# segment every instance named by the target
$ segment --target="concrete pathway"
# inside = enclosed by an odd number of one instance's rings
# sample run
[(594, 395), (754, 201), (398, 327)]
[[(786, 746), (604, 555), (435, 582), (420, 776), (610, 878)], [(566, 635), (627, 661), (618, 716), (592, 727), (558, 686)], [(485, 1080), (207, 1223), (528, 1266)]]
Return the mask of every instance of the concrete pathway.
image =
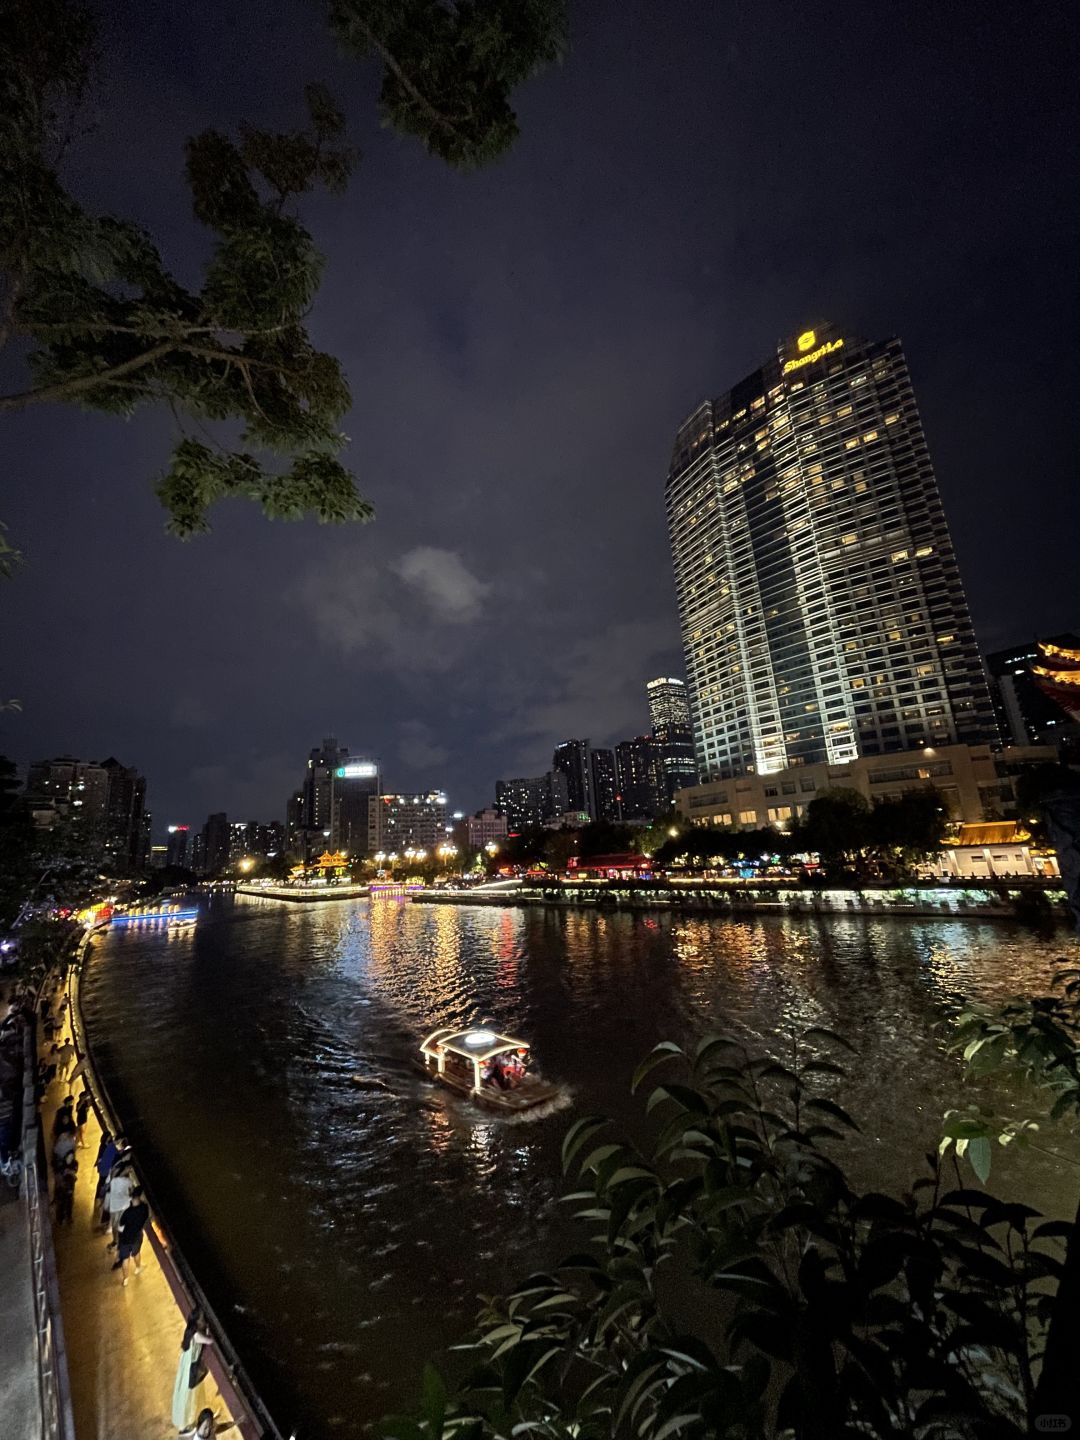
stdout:
[[(171, 1422), (171, 1400), (185, 1322), (148, 1237), (141, 1251), (142, 1272), (122, 1287), (118, 1272), (110, 1269), (116, 1252), (106, 1250), (108, 1236), (93, 1226), (93, 1204), (98, 1175), (94, 1167), (101, 1131), (96, 1114), (92, 1109), (84, 1132), (85, 1148), (77, 1151), (79, 1166), (72, 1224), (53, 1227), (75, 1426), (78, 1440), (175, 1440), (176, 1431)], [(53, 1117), (69, 1087), (58, 1079), (51, 1084), (42, 1105), (42, 1125), (51, 1159)], [(207, 1401), (221, 1421), (230, 1417), (211, 1378), (207, 1381)], [(75, 1079), (74, 1094), (81, 1093), (81, 1080)], [(65, 1036), (70, 1034), (70, 1022), (65, 1023)]]

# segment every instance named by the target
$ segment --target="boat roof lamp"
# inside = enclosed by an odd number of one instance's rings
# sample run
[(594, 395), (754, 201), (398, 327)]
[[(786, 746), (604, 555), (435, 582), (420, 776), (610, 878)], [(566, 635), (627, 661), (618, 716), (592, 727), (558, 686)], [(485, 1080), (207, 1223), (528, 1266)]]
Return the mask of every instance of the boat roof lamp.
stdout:
[(434, 1032), (424, 1040), (421, 1049), (427, 1053), (436, 1053), (441, 1049), (466, 1057), (470, 1060), (484, 1061), (497, 1054), (512, 1050), (526, 1050), (530, 1048), (527, 1042), (500, 1034), (486, 1027), (478, 1027), (467, 1030), (441, 1029)]

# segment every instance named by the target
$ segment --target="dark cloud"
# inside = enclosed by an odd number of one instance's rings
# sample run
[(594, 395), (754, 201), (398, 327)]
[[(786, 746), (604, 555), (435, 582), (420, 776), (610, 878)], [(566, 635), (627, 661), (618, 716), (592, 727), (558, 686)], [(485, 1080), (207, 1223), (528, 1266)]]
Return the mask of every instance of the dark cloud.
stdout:
[(679, 665), (677, 623), (664, 523), (663, 480), (675, 427), (700, 400), (739, 379), (806, 320), (830, 316), (856, 332), (904, 337), (978, 629), (988, 645), (1076, 626), (1077, 408), (1073, 392), (1076, 228), (1075, 26), (1071, 6), (785, 5), (602, 3), (574, 6), (574, 50), (563, 67), (532, 82), (522, 98), (523, 139), (504, 163), (473, 176), (452, 174), (374, 124), (370, 82), (335, 56), (306, 3), (277, 0), (252, 18), (202, 0), (179, 10), (134, 5), (118, 11), (101, 132), (85, 141), (77, 177), (81, 193), (145, 220), (184, 275), (206, 243), (190, 222), (180, 171), (183, 136), (208, 124), (292, 124), (303, 80), (321, 75), (343, 94), (364, 159), (346, 199), (313, 199), (307, 219), (327, 254), (326, 281), (312, 320), (318, 341), (343, 356), (354, 390), (349, 457), (379, 514), (371, 527), (274, 526), (240, 504), (219, 510), (213, 534), (183, 547), (164, 536), (150, 483), (170, 448), (170, 417), (146, 414), (127, 424), (56, 409), (2, 421), (3, 512), (30, 563), (4, 593), (2, 693), (23, 698), (24, 714), (0, 716), (0, 745), (23, 761), (62, 749), (120, 756), (145, 768), (157, 819), (197, 823), (209, 809), (270, 817), (300, 778), (307, 750), (327, 732), (380, 756), (390, 785), (444, 784), (457, 807), (484, 804), (498, 775), (543, 768), (555, 742), (571, 732), (610, 742), (645, 726), (644, 679)]

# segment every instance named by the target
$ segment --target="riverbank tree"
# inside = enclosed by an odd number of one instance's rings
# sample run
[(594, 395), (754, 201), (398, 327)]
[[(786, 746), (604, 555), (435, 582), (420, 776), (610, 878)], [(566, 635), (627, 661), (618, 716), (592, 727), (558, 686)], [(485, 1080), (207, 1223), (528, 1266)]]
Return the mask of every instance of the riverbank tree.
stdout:
[(1038, 1378), (1055, 1309), (1063, 1227), (964, 1182), (956, 1153), (928, 1155), (926, 1171), (899, 1197), (859, 1189), (842, 1169), (842, 1139), (858, 1127), (834, 1097), (846, 1041), (813, 1028), (790, 1038), (782, 1057), (751, 1051), (730, 1035), (706, 1039), (691, 1053), (664, 1042), (641, 1064), (635, 1078), (654, 1132), (644, 1149), (630, 1144), (599, 1116), (579, 1119), (566, 1134), (562, 1157), (575, 1187), (567, 1197), (587, 1238), (580, 1251), (550, 1271), (530, 1276), (505, 1297), (486, 1299), (477, 1333), (458, 1358), (464, 1367), (448, 1388), (432, 1369), (427, 1376), (422, 1415), (387, 1421), (383, 1433), (398, 1440), (450, 1435), (476, 1440), (523, 1436), (639, 1437), (643, 1440), (839, 1440), (870, 1435), (886, 1440), (1022, 1437), (1038, 1412)]
[[(167, 406), (178, 426), (171, 462), (156, 486), (172, 532), (184, 538), (206, 529), (209, 506), (228, 496), (253, 500), (270, 518), (293, 519), (309, 513), (329, 523), (369, 519), (373, 512), (341, 458), (346, 439), (340, 427), (352, 399), (340, 361), (313, 345), (307, 324), (324, 263), (301, 217), (300, 203), (315, 187), (341, 193), (358, 156), (345, 139), (345, 113), (321, 85), (306, 86), (304, 126), (284, 135), (245, 127), (236, 138), (210, 128), (186, 142), (185, 173), (196, 221), (209, 233), (209, 257), (197, 284), (183, 285), (163, 254), (166, 246), (131, 218), (97, 214), (81, 202), (75, 140), (86, 132), (85, 104), (98, 67), (109, 62), (94, 12), (79, 0), (9, 0), (0, 39), (4, 100), (0, 113), (0, 352), (8, 345), (24, 376), (0, 401), (0, 413), (59, 403), (126, 418), (145, 405)], [(473, 169), (504, 153), (518, 133), (510, 95), (525, 79), (560, 56), (565, 36), (565, 0), (482, 0), (447, 6), (427, 0), (335, 0), (328, 8), (329, 25), (348, 54), (381, 67), (380, 118), (454, 168)]]

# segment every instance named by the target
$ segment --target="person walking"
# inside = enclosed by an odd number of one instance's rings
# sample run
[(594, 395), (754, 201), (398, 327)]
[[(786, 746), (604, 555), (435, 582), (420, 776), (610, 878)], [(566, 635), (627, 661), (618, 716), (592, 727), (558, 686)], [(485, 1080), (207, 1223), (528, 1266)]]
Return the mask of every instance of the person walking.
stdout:
[(85, 1128), (92, 1102), (90, 1092), (84, 1088), (77, 1102), (75, 1115), (76, 1125), (76, 1140), (77, 1148), (85, 1148)]
[(99, 1178), (95, 1194), (95, 1208), (101, 1207), (100, 1223), (103, 1227), (106, 1223), (105, 1210), (105, 1196), (111, 1171), (118, 1157), (118, 1144), (107, 1130), (103, 1130), (95, 1165)]
[(54, 1117), (52, 1129), (52, 1137), (54, 1141), (63, 1133), (74, 1133), (77, 1128), (76, 1122), (72, 1111), (72, 1103), (71, 1099), (66, 1099), (59, 1107)]
[(107, 1221), (111, 1228), (112, 1237), (108, 1245), (109, 1250), (117, 1248), (120, 1218), (129, 1205), (135, 1182), (129, 1163), (122, 1156), (117, 1162), (110, 1175), (104, 1199), (102, 1216), (103, 1222)]
[(59, 1047), (57, 1055), (58, 1074), (61, 1081), (66, 1081), (72, 1065), (76, 1057), (76, 1048), (69, 1038)]
[(55, 1221), (58, 1226), (65, 1223), (69, 1225), (73, 1224), (73, 1206), (78, 1167), (78, 1164), (73, 1155), (57, 1174), (54, 1187)]
[(75, 1135), (73, 1130), (65, 1130), (56, 1139), (53, 1146), (53, 1152), (54, 1171), (58, 1174), (73, 1156), (75, 1148)]
[(121, 1270), (121, 1285), (126, 1288), (128, 1281), (128, 1265), (133, 1265), (135, 1275), (141, 1273), (139, 1254), (142, 1246), (145, 1227), (148, 1221), (150, 1212), (140, 1187), (136, 1186), (132, 1189), (130, 1202), (120, 1217), (117, 1231), (118, 1243), (118, 1257), (111, 1268)]
[(201, 1311), (195, 1309), (189, 1317), (185, 1328), (174, 1386), (172, 1405), (172, 1422), (181, 1433), (192, 1434), (207, 1412), (203, 1402), (207, 1368), (201, 1353), (214, 1342), (208, 1331), (205, 1317)]

